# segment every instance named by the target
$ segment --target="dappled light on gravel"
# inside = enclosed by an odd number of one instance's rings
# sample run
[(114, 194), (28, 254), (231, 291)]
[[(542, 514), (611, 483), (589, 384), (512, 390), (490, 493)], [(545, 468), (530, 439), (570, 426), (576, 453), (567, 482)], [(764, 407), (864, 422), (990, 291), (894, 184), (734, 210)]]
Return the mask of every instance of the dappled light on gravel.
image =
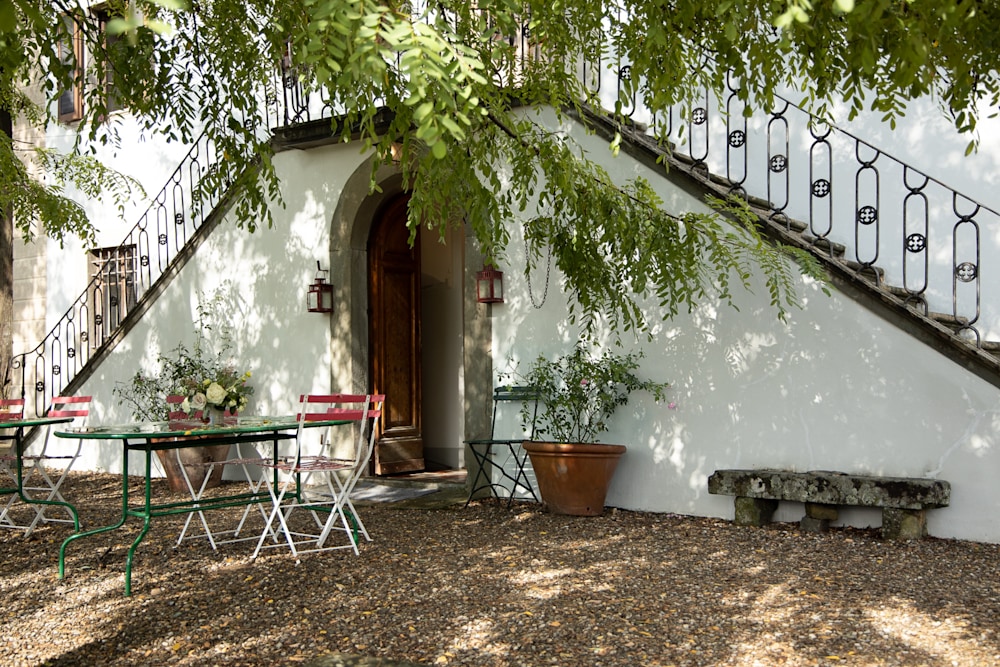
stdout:
[[(138, 521), (118, 532), (80, 540), (69, 547), (65, 580), (55, 577), (59, 544), (70, 533), (65, 525), (47, 525), (26, 540), (18, 531), (0, 530), (0, 591), (5, 640), (0, 645), (0, 665), (244, 665), (305, 664), (329, 654), (356, 654), (430, 665), (513, 666), (760, 665), (999, 665), (1000, 546), (934, 539), (908, 543), (883, 543), (876, 530), (836, 529), (824, 535), (805, 534), (789, 523), (750, 529), (719, 520), (611, 510), (594, 519), (545, 514), (538, 505), (482, 501), (435, 510), (406, 509), (385, 505), (359, 508), (375, 541), (362, 546), (360, 557), (345, 551), (306, 555), (299, 566), (286, 550), (272, 549), (251, 563), (252, 543), (225, 545), (214, 553), (203, 539), (173, 548), (182, 519), (159, 519), (136, 553), (132, 599), (122, 596), (125, 552), (138, 530)], [(64, 488), (67, 498), (78, 503), (87, 528), (112, 523), (117, 507), (117, 477), (75, 472)], [(208, 513), (213, 527), (234, 526), (242, 510)]]

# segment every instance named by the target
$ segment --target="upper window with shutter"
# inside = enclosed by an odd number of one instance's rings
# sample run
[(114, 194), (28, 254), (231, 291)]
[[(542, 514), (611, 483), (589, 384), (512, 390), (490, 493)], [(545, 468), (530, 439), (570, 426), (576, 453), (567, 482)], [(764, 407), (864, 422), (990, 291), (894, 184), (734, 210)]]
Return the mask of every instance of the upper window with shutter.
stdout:
[(67, 15), (62, 18), (65, 31), (63, 37), (58, 44), (58, 53), (62, 64), (70, 69), (71, 83), (60, 95), (57, 102), (58, 110), (58, 120), (65, 122), (70, 122), (78, 120), (82, 117), (83, 109), (84, 57), (82, 28), (74, 17)]

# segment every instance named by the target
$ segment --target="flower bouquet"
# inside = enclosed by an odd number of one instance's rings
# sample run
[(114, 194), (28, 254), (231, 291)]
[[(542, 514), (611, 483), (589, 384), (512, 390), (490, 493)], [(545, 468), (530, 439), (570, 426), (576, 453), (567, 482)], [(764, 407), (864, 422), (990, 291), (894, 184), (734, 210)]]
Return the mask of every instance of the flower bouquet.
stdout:
[(224, 413), (235, 414), (245, 410), (249, 397), (253, 392), (253, 388), (247, 384), (251, 376), (251, 371), (241, 373), (231, 365), (226, 365), (219, 368), (213, 373), (202, 376), (188, 376), (182, 379), (177, 393), (185, 397), (180, 407), (183, 412), (188, 413), (215, 409)]
[[(171, 410), (182, 411), (191, 418), (198, 418), (221, 424), (226, 412), (234, 414), (245, 410), (253, 389), (248, 383), (252, 373), (238, 370), (229, 359), (233, 349), (231, 328), (225, 321), (226, 306), (218, 293), (207, 304), (200, 299), (194, 341), (191, 347), (182, 342), (168, 352), (159, 354), (155, 371), (138, 371), (128, 381), (115, 383), (114, 392), (122, 404), (129, 408), (134, 419), (143, 422), (169, 421), (182, 422), (188, 420), (171, 420)], [(226, 460), (231, 445), (225, 444), (155, 450), (171, 489), (175, 491), (187, 491), (189, 482), (196, 488), (213, 488), (221, 482), (223, 466), (205, 467), (205, 462)], [(207, 338), (208, 331), (216, 335), (217, 346), (213, 346)], [(168, 397), (183, 397), (181, 402), (168, 404)], [(200, 439), (197, 433), (173, 439)], [(184, 424), (183, 431), (192, 427)], [(204, 478), (211, 469), (210, 478)]]

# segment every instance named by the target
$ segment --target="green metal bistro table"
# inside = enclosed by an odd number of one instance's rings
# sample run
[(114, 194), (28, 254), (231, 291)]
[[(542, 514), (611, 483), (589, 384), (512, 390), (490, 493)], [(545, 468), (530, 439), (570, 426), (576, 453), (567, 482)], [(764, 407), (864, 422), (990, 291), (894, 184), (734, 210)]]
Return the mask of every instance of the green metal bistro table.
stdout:
[(16, 461), (16, 487), (6, 488), (0, 488), (0, 494), (17, 494), (21, 501), (27, 504), (46, 505), (53, 505), (66, 508), (73, 517), (74, 527), (74, 532), (79, 532), (79, 522), (77, 510), (72, 504), (66, 502), (47, 500), (34, 499), (24, 494), (23, 483), (23, 463), (25, 444), (25, 429), (72, 422), (73, 417), (42, 417), (0, 422), (0, 429), (14, 429), (12, 434), (0, 435), (0, 440), (8, 440), (12, 442)]
[[(67, 547), (76, 540), (118, 529), (124, 526), (130, 516), (143, 519), (143, 526), (127, 552), (125, 576), (125, 596), (131, 596), (131, 576), (134, 553), (150, 528), (153, 517), (183, 514), (271, 501), (270, 495), (265, 491), (255, 493), (247, 492), (198, 500), (178, 501), (166, 503), (153, 503), (151, 491), (153, 453), (159, 450), (174, 450), (179, 448), (248, 443), (270, 443), (273, 457), (278, 461), (280, 440), (295, 439), (299, 424), (294, 416), (240, 419), (236, 424), (214, 425), (201, 425), (196, 422), (158, 422), (78, 428), (55, 432), (57, 437), (115, 441), (120, 442), (122, 459), (122, 486), (121, 517), (117, 523), (69, 536), (59, 548), (58, 575), (61, 580), (65, 573), (65, 555)], [(128, 475), (130, 456), (139, 452), (144, 458), (144, 497), (141, 503), (132, 504), (130, 500)], [(343, 420), (307, 422), (304, 426), (312, 428), (346, 424)]]

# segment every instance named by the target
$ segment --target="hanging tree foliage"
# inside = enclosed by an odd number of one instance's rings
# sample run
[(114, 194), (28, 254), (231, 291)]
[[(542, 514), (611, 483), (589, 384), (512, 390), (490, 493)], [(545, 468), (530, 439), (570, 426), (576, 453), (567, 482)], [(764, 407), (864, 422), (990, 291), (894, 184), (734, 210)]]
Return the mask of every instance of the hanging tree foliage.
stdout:
[[(525, 230), (537, 261), (540, 248), (549, 247), (564, 277), (574, 314), (590, 325), (599, 315), (624, 328), (646, 327), (638, 302), (649, 296), (658, 300), (667, 316), (719, 290), (727, 298), (732, 277), (747, 286), (753, 270), (762, 270), (778, 313), (795, 302), (793, 265), (779, 259), (784, 251), (762, 241), (752, 224), (722, 225), (714, 216), (669, 216), (645, 181), (618, 184), (562, 136), (551, 133), (520, 109), (544, 105), (565, 113), (595, 102), (576, 74), (576, 63), (628, 62), (645, 108), (660, 112), (706, 86), (721, 91), (728, 72), (743, 82), (739, 93), (754, 106), (768, 105), (778, 89), (797, 88), (812, 109), (822, 115), (829, 100), (846, 100), (855, 112), (869, 106), (894, 121), (915, 96), (934, 95), (960, 131), (975, 130), (981, 102), (998, 103), (996, 5), (970, 0), (855, 2), (848, 0), (617, 0), (479, 0), (442, 0), (431, 4), (361, 0), (149, 0), (110, 0), (98, 16), (75, 0), (0, 0), (0, 105), (36, 126), (53, 121), (54, 107), (36, 108), (24, 91), (38, 85), (50, 101), (71, 87), (80, 65), (64, 47), (76, 29), (87, 46), (86, 82), (109, 81), (116, 101), (140, 118), (144, 131), (190, 142), (204, 128), (226, 158), (200, 182), (205, 190), (236, 187), (235, 216), (249, 230), (270, 222), (269, 203), (280, 200), (268, 137), (260, 131), (261, 95), (285, 53), (306, 84), (322, 90), (338, 112), (333, 131), (390, 161), (393, 141), (412, 197), (410, 219), (470, 224), (487, 257), (502, 258), (513, 221), (529, 217)], [(49, 234), (94, 235), (59, 192), (34, 183), (23, 165), (32, 158), (21, 146), (0, 149), (0, 205), (11, 205), (24, 233), (41, 217)], [(76, 153), (97, 142), (113, 144), (118, 140), (105, 86), (86, 85)], [(526, 60), (515, 37), (526, 34), (539, 57)], [(100, 172), (101, 180), (118, 192), (128, 184)], [(547, 214), (532, 218), (522, 211), (533, 201)], [(90, 166), (62, 171), (69, 179), (88, 173)], [(391, 120), (388, 130), (378, 124), (383, 108)]]

